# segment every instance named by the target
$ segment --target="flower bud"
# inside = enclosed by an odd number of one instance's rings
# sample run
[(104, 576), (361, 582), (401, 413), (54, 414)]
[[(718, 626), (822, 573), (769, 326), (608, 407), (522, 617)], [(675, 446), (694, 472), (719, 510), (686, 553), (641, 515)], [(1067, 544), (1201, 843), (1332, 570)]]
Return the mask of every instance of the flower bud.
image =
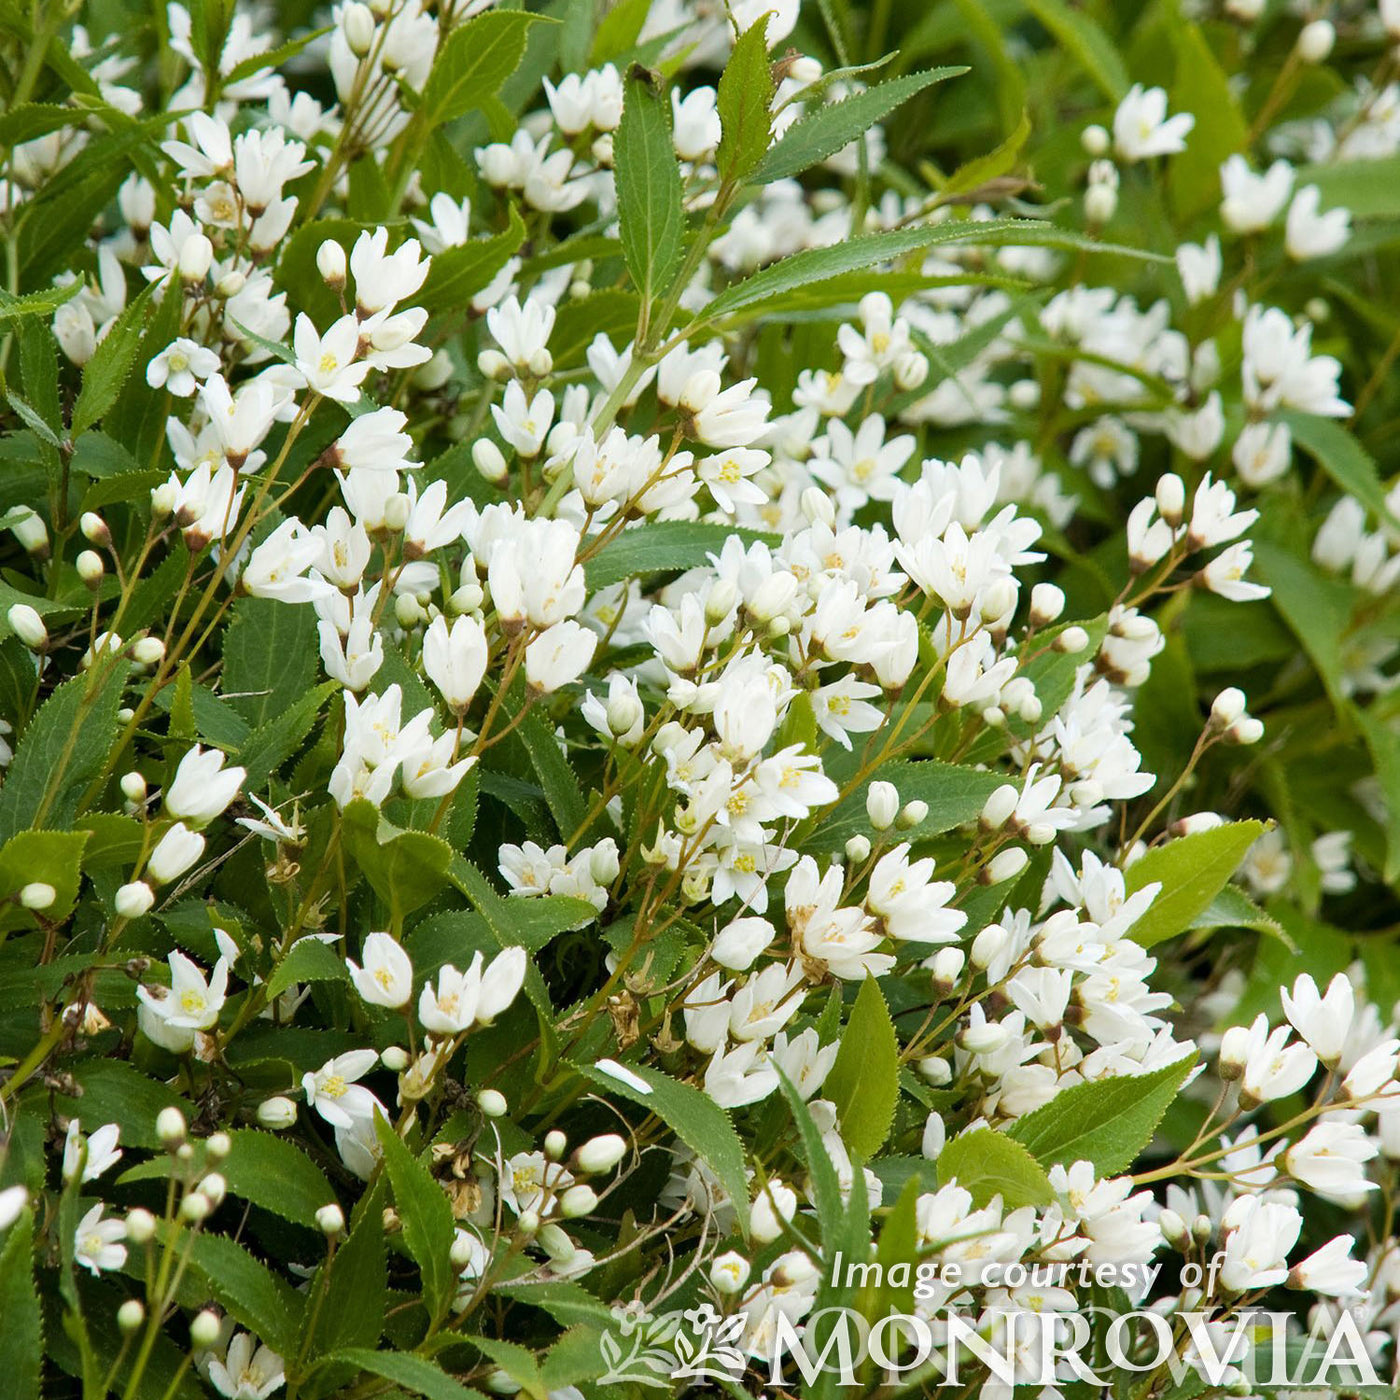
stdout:
[(1334, 26), (1324, 18), (1305, 24), (1298, 37), (1297, 44), (1297, 53), (1302, 62), (1309, 64), (1320, 64), (1328, 58), (1335, 44), (1336, 35)]
[(227, 1132), (220, 1131), (211, 1135), (206, 1141), (206, 1161), (216, 1163), (225, 1159), (232, 1150), (232, 1140)]
[(130, 1335), (143, 1325), (146, 1313), (144, 1305), (140, 1300), (132, 1298), (123, 1302), (117, 1310), (117, 1322), (120, 1332), (124, 1335)]
[(567, 1219), (581, 1218), (592, 1213), (598, 1205), (598, 1194), (587, 1184), (577, 1184), (565, 1190), (559, 1199), (559, 1208), (563, 1217)]
[(181, 1111), (173, 1106), (167, 1106), (158, 1113), (155, 1125), (158, 1140), (168, 1149), (177, 1147), (184, 1141), (186, 1133), (186, 1121)]
[(853, 835), (846, 843), (845, 850), (848, 861), (857, 865), (863, 862), (869, 857), (871, 850), (871, 843), (868, 837), (862, 834)]
[(1007, 391), (1008, 400), (1013, 408), (1018, 411), (1028, 413), (1037, 408), (1041, 399), (1041, 389), (1039, 383), (1032, 379), (1021, 379), (1012, 383)]
[(552, 1161), (557, 1161), (562, 1158), (567, 1148), (567, 1136), (562, 1130), (554, 1129), (547, 1133), (545, 1138), (543, 1148), (545, 1156)]
[(179, 1210), (179, 1217), (189, 1224), (199, 1224), (208, 1218), (213, 1211), (214, 1204), (209, 1197), (197, 1190), (186, 1195), (181, 1202)]
[(234, 268), (223, 274), (214, 285), (213, 290), (215, 297), (222, 300), (227, 300), (237, 295), (246, 284), (247, 279), (246, 275), (242, 270)]
[(894, 823), (899, 814), (900, 806), (898, 791), (891, 782), (880, 780), (871, 783), (867, 792), (866, 805), (867, 815), (873, 829), (877, 831), (884, 831)]
[(1186, 495), (1184, 483), (1180, 477), (1174, 473), (1166, 473), (1157, 481), (1154, 494), (1158, 512), (1166, 523), (1174, 529), (1180, 525), (1184, 511)]
[(147, 636), (138, 639), (130, 646), (129, 653), (133, 661), (143, 666), (153, 666), (160, 662), (165, 653), (165, 646), (162, 639), (154, 636)]
[(477, 440), (473, 445), (471, 451), (473, 462), (481, 476), (489, 483), (498, 485), (504, 481), (508, 473), (506, 461), (499, 447), (489, 439), (483, 438)]
[(1010, 819), (1019, 801), (1020, 795), (1015, 785), (1007, 783), (1000, 786), (991, 793), (984, 804), (979, 817), (979, 825), (989, 831), (1000, 829)]
[(285, 1096), (276, 1096), (263, 1101), (258, 1107), (256, 1117), (261, 1126), (276, 1131), (291, 1127), (296, 1121), (298, 1111), (295, 1102)]
[(1001, 577), (989, 585), (985, 590), (979, 600), (979, 614), (984, 622), (991, 624), (1011, 613), (1015, 607), (1017, 599), (1017, 588), (1015, 583), (1010, 577)]
[(31, 511), (11, 526), (12, 532), (26, 552), (37, 557), (47, 557), (49, 550), (49, 539), (47, 529), (43, 520), (37, 513)]
[(982, 972), (1005, 951), (1010, 941), (1010, 935), (1004, 927), (995, 923), (987, 926), (978, 933), (973, 942), (970, 953), (970, 960), (974, 968)]
[(584, 1143), (575, 1153), (575, 1164), (578, 1170), (585, 1173), (594, 1174), (609, 1171), (621, 1161), (627, 1150), (626, 1141), (620, 1135), (611, 1133), (597, 1136)]
[[(966, 961), (966, 956), (960, 948), (947, 947), (939, 950), (933, 957), (931, 971), (934, 988), (940, 995), (947, 996), (957, 985), (962, 975)], [(944, 1064), (939, 1059), (938, 1064)]]
[(1102, 157), (1108, 152), (1110, 145), (1110, 137), (1108, 131), (1102, 126), (1095, 123), (1085, 127), (1081, 135), (1081, 145), (1084, 152), (1092, 157)]
[(810, 524), (833, 528), (835, 520), (835, 507), (829, 495), (821, 487), (811, 486), (802, 491), (799, 504), (804, 516)]
[(493, 1089), (482, 1089), (476, 1097), (477, 1106), (485, 1118), (492, 1119), (504, 1116), (508, 1110), (508, 1103), (504, 1095), (500, 1091)]
[(1118, 192), (1111, 185), (1095, 183), (1087, 188), (1084, 199), (1085, 216), (1089, 224), (1100, 226), (1109, 222), (1116, 212), (1118, 201)]
[(517, 1227), (522, 1234), (533, 1235), (538, 1232), (540, 1225), (540, 1218), (537, 1212), (532, 1209), (528, 1209), (520, 1212), (517, 1218)]
[(154, 1236), (157, 1222), (153, 1214), (145, 1208), (136, 1207), (126, 1215), (126, 1237), (129, 1242), (139, 1245), (147, 1243)]
[(1087, 648), (1090, 640), (1088, 632), (1082, 627), (1077, 625), (1066, 628), (1057, 635), (1052, 645), (1053, 650), (1062, 654), (1078, 654)]
[(112, 538), (108, 526), (101, 516), (93, 512), (84, 512), (80, 518), (80, 530), (84, 537), (90, 542), (103, 547), (110, 546)]
[(403, 1046), (389, 1046), (382, 1051), (380, 1056), (381, 1062), (385, 1068), (395, 1073), (401, 1073), (407, 1068), (410, 1062), (408, 1051)]
[(930, 367), (927, 357), (918, 351), (905, 351), (894, 360), (893, 375), (895, 386), (902, 392), (909, 392), (920, 388), (927, 380)]
[(151, 489), (152, 516), (158, 521), (169, 517), (174, 511), (178, 498), (177, 489), (168, 482)]
[(1243, 1074), (1250, 1051), (1250, 1029), (1243, 1026), (1235, 1026), (1227, 1029), (1222, 1035), (1218, 1059), (1217, 1072), (1220, 1079), (1227, 1083), (1239, 1079)]
[(1242, 746), (1250, 746), (1262, 740), (1265, 730), (1262, 721), (1254, 717), (1244, 715), (1231, 724), (1225, 732), (1225, 736), (1228, 741)]
[(1052, 583), (1038, 583), (1032, 589), (1030, 609), (1030, 622), (1036, 626), (1046, 626), (1058, 620), (1064, 610), (1065, 598), (1063, 591)]
[(8, 610), (7, 619), (12, 630), (26, 646), (35, 651), (40, 651), (47, 645), (48, 635), (41, 616), (33, 607), (27, 604), (15, 604)]
[(358, 0), (352, 0), (341, 11), (341, 24), (343, 33), (352, 54), (357, 58), (364, 58), (373, 46), (376, 26), (374, 15), (369, 6)]
[(1171, 1246), (1179, 1248), (1187, 1243), (1190, 1237), (1189, 1227), (1183, 1217), (1174, 1210), (1167, 1208), (1161, 1211), (1157, 1222), (1164, 1237)]
[(223, 1201), (227, 1194), (227, 1182), (221, 1173), (211, 1172), (200, 1181), (197, 1188), (197, 1193), (203, 1196), (209, 1201), (211, 1208), (217, 1208)]
[(613, 736), (620, 738), (628, 733), (643, 720), (644, 714), (642, 703), (636, 695), (630, 691), (623, 691), (611, 697), (607, 703), (606, 712), (607, 725)]
[(551, 373), (553, 366), (552, 355), (546, 347), (541, 346), (534, 349), (529, 356), (527, 367), (529, 374), (536, 379), (543, 378)]
[(325, 239), (318, 247), (316, 258), (317, 268), (324, 281), (333, 291), (342, 288), (346, 283), (347, 263), (345, 251), (341, 244), (332, 239)]
[(317, 1209), (315, 1213), (316, 1224), (327, 1239), (336, 1239), (344, 1233), (345, 1225), (344, 1213), (338, 1203), (331, 1203)]
[(52, 885), (44, 882), (32, 882), (23, 886), (19, 894), (20, 903), (24, 908), (35, 911), (43, 910), (52, 906), (56, 898), (56, 890)]
[(922, 1078), (935, 1087), (947, 1086), (952, 1080), (952, 1066), (945, 1059), (935, 1056), (920, 1058), (915, 1068)]
[(901, 830), (909, 830), (926, 820), (929, 812), (928, 803), (922, 800), (917, 799), (907, 802), (900, 811), (896, 820), (896, 827)]
[(707, 596), (705, 606), (705, 620), (708, 627), (716, 627), (723, 623), (735, 607), (738, 595), (736, 585), (730, 579), (719, 579), (712, 585)]
[(203, 1350), (213, 1347), (219, 1339), (221, 1328), (220, 1317), (211, 1309), (203, 1309), (190, 1323), (190, 1336), (192, 1344), (198, 1349)]
[(101, 584), (104, 573), (104, 565), (100, 556), (94, 550), (84, 550), (76, 557), (76, 569), (81, 580), (90, 588), (94, 589)]
[(208, 237), (199, 232), (187, 237), (180, 249), (178, 260), (178, 270), (183, 280), (189, 283), (198, 283), (208, 275), (213, 258), (213, 247)]
[(1009, 847), (998, 852), (984, 869), (982, 879), (985, 884), (997, 884), (1016, 877), (1024, 870), (1029, 860), (1027, 852), (1021, 847)]
[(1228, 687), (1217, 695), (1211, 707), (1210, 720), (1212, 726), (1221, 729), (1227, 728), (1242, 716), (1245, 712), (1247, 702), (1244, 694), (1238, 687)]

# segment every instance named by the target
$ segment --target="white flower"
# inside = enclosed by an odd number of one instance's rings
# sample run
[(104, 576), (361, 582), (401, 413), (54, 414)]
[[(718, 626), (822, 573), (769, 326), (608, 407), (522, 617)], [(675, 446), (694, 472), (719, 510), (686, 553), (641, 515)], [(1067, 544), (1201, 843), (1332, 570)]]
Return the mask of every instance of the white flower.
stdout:
[(195, 392), (199, 384), (220, 368), (220, 359), (216, 352), (185, 337), (179, 337), (156, 356), (147, 364), (146, 381), (154, 389), (164, 388), (175, 397), (186, 398)]
[(406, 1005), (413, 992), (413, 972), (409, 956), (390, 934), (383, 932), (371, 932), (365, 937), (362, 954), (364, 961), (363, 968), (347, 957), (346, 962), (354, 986), (364, 1000), (374, 1005), (396, 1008)]
[(595, 633), (570, 619), (555, 624), (539, 634), (526, 648), (525, 668), (528, 685), (536, 691), (548, 694), (578, 679), (591, 661), (598, 639)]
[(221, 814), (237, 794), (246, 776), (246, 769), (236, 766), (224, 768), (225, 755), (217, 749), (204, 750), (197, 744), (182, 757), (174, 777), (164, 792), (163, 806), (171, 816), (197, 826), (204, 826)]
[[(113, 1166), (124, 1155), (117, 1145), (120, 1133), (119, 1124), (109, 1122), (86, 1137), (86, 1158), (83, 1168), (82, 1181), (87, 1182), (95, 1179)], [(66, 1134), (61, 1175), (65, 1182), (71, 1180), (77, 1170), (83, 1143), (80, 1122), (77, 1118), (70, 1120)]]
[(22, 1184), (0, 1190), (0, 1230), (5, 1230), (15, 1221), (28, 1203), (28, 1191)]
[(357, 1082), (378, 1065), (379, 1056), (373, 1049), (348, 1052), (333, 1058), (315, 1072), (305, 1074), (301, 1080), (309, 1108), (314, 1108), (333, 1128), (349, 1130), (358, 1125), (372, 1126), (375, 1110), (383, 1113), (383, 1108), (373, 1093)]
[(1280, 992), (1283, 1007), (1289, 1021), (1325, 1066), (1334, 1069), (1340, 1059), (1351, 1027), (1355, 1004), (1355, 994), (1350, 980), (1345, 973), (1338, 973), (1329, 983), (1325, 995), (1321, 995), (1311, 975), (1302, 973), (1296, 980), (1291, 992), (1285, 987)]
[(1288, 1280), (1290, 1286), (1331, 1297), (1348, 1297), (1363, 1293), (1370, 1270), (1365, 1261), (1351, 1259), (1351, 1249), (1355, 1242), (1350, 1236), (1342, 1235), (1334, 1238), (1292, 1268)]
[(1201, 246), (1183, 242), (1176, 251), (1176, 262), (1189, 305), (1194, 305), (1216, 293), (1222, 270), (1222, 258), (1219, 238), (1212, 233)]
[(211, 1355), (208, 1362), (209, 1381), (217, 1392), (227, 1400), (265, 1400), (284, 1385), (285, 1379), (283, 1358), (246, 1332), (238, 1332), (233, 1335), (223, 1360)]
[(216, 1024), (225, 1000), (229, 967), (222, 956), (216, 962), (207, 981), (198, 965), (176, 949), (167, 958), (172, 980), (169, 992), (141, 985), (137, 987), (137, 996), (151, 1014), (176, 1030), (193, 1031), (208, 1030)]
[(1347, 208), (1335, 208), (1324, 213), (1319, 213), (1320, 191), (1316, 185), (1309, 185), (1298, 191), (1289, 207), (1285, 228), (1285, 246), (1289, 256), (1297, 261), (1328, 256), (1343, 247), (1350, 237), (1351, 217)]
[(386, 254), (388, 230), (381, 226), (360, 234), (352, 248), (349, 262), (355, 285), (357, 310), (370, 315), (391, 307), (417, 293), (428, 273), (429, 261), (421, 259), (421, 249), (416, 239), (407, 239), (391, 254)]
[(1277, 160), (1261, 176), (1252, 172), (1244, 155), (1234, 154), (1219, 168), (1223, 194), (1221, 216), (1227, 227), (1238, 233), (1258, 232), (1272, 224), (1287, 202), (1292, 188), (1294, 171), (1287, 161)]
[(423, 638), (423, 668), (451, 709), (460, 714), (466, 710), (481, 683), (487, 663), (488, 644), (484, 629), (479, 621), (467, 615), (460, 616), (450, 624), (440, 614), (430, 625)]
[(1113, 119), (1113, 132), (1115, 148), (1122, 159), (1133, 162), (1157, 156), (1177, 153), (1185, 149), (1186, 138), (1194, 126), (1195, 118), (1189, 112), (1167, 117), (1167, 95), (1163, 89), (1155, 87), (1145, 90), (1141, 84), (1134, 84), (1119, 104)]
[(205, 838), (197, 832), (191, 831), (184, 822), (176, 822), (162, 837), (150, 855), (147, 865), (147, 874), (158, 883), (168, 883), (183, 874), (201, 858), (205, 848)]
[(127, 1259), (128, 1251), (122, 1241), (126, 1238), (127, 1228), (124, 1219), (104, 1219), (105, 1204), (99, 1202), (86, 1213), (78, 1224), (74, 1238), (74, 1259), (77, 1264), (86, 1268), (95, 1276), (103, 1272), (122, 1268)]
[(372, 367), (367, 360), (358, 360), (361, 333), (360, 322), (353, 314), (341, 316), (322, 337), (309, 317), (302, 313), (297, 318), (293, 339), (296, 369), (302, 380), (313, 392), (346, 403), (353, 403), (359, 398), (360, 386)]

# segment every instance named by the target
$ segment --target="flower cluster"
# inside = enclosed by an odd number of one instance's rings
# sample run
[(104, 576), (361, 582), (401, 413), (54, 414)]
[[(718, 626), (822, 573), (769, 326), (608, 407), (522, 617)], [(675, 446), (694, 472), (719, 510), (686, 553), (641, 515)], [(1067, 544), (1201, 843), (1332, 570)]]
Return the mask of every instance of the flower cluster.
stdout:
[[(1141, 1395), (1260, 1392), (1248, 1312), (1264, 1305), (1355, 1335), (1352, 1365), (1400, 1366), (1400, 989), (1389, 959), (1400, 880), (1400, 483), (1390, 484), (1400, 135), (1396, 6), (1296, 17), (1229, 0), (1216, 18), (1169, 15), (1178, 81), (1154, 71), (1148, 23), (1046, 8), (1044, 35), (1004, 34), (991, 79), (923, 62), (965, 41), (875, 6), (687, 0), (502, 9), (486, 0), (342, 0), (322, 30), (275, 33), (264, 10), (171, 5), (138, 35), (47, 25), (13, 67), (0, 140), (6, 560), (0, 686), (0, 1308), (34, 1379), (68, 1371), (94, 1396), (449, 1394), (465, 1383), (573, 1400), (623, 1381), (609, 1327), (683, 1307), (722, 1319), (739, 1374), (759, 1378), (823, 1308), (960, 1316), (1015, 1361), (970, 1383), (991, 1400), (1032, 1379), (1044, 1339), (1083, 1338), (1116, 1307), (1219, 1346), (1142, 1367)], [(841, 1273), (868, 1255), (935, 1281), (900, 1300)], [(1020, 62), (1030, 62), (1061, 131), (1021, 122)], [(1042, 1268), (1112, 1265), (1135, 1283), (1111, 1296), (1087, 1268), (1046, 1287)], [(872, 58), (899, 42), (901, 77), (849, 60), (857, 34)], [(1067, 1362), (1048, 1400), (1077, 1394)]]

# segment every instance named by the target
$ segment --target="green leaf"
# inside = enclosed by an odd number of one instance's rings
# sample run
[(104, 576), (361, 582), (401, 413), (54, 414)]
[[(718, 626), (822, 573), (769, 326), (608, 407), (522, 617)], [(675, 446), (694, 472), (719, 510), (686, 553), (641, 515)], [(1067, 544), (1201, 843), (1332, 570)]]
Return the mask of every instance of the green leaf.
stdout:
[(1220, 196), (1219, 167), (1233, 154), (1248, 147), (1248, 127), (1225, 74), (1206, 41), (1200, 27), (1179, 13), (1174, 13), (1168, 26), (1176, 57), (1175, 79), (1171, 88), (1170, 111), (1192, 113), (1196, 120), (1184, 151), (1173, 157), (1168, 167), (1168, 186), (1174, 208), (1182, 219), (1190, 219), (1216, 204)]
[(458, 1280), (449, 1255), (456, 1235), (453, 1214), (445, 1192), (410, 1152), (393, 1128), (381, 1115), (376, 1114), (375, 1129), (382, 1147), (384, 1164), (393, 1190), (395, 1207), (402, 1221), (404, 1243), (421, 1273), (425, 1305), (434, 1320), (445, 1316), (455, 1294)]
[(645, 1065), (628, 1063), (623, 1068), (649, 1086), (644, 1090), (593, 1065), (575, 1067), (609, 1095), (620, 1095), (652, 1112), (670, 1128), (680, 1140), (711, 1167), (730, 1198), (744, 1234), (748, 1229), (748, 1189), (743, 1148), (727, 1112), (704, 1092)]
[(1298, 167), (1294, 185), (1300, 189), (1312, 183), (1320, 188), (1322, 210), (1346, 207), (1357, 220), (1400, 216), (1400, 153), (1373, 159), (1359, 159)]
[(1350, 431), (1335, 419), (1285, 409), (1274, 416), (1287, 425), (1295, 443), (1311, 455), (1336, 484), (1363, 504), (1390, 529), (1400, 529), (1400, 520), (1389, 505), (1376, 463)]
[(943, 763), (935, 760), (886, 762), (874, 776), (862, 782), (855, 792), (838, 802), (813, 833), (810, 842), (812, 849), (831, 851), (842, 849), (851, 836), (871, 833), (865, 805), (870, 782), (885, 781), (895, 784), (902, 802), (920, 800), (928, 803), (929, 813), (923, 822), (909, 830), (903, 838), (913, 842), (947, 831), (976, 819), (991, 792), (1004, 783), (1004, 774)]
[(72, 414), (70, 433), (74, 439), (94, 425), (113, 404), (134, 364), (148, 308), (159, 284), (151, 284), (130, 303), (111, 326), (84, 367), (80, 392)]
[(39, 1400), (43, 1337), (38, 1287), (34, 1275), (33, 1220), (30, 1208), (24, 1208), (11, 1225), (0, 1249), (0, 1364), (7, 1400)]
[(287, 708), (278, 713), (247, 735), (237, 751), (238, 762), (248, 771), (244, 786), (247, 791), (258, 791), (281, 763), (293, 753), (306, 737), (322, 707), (340, 688), (337, 682), (328, 681), (309, 690)]
[(841, 1038), (838, 1053), (823, 1087), (823, 1095), (835, 1105), (842, 1137), (852, 1153), (866, 1160), (873, 1157), (888, 1137), (899, 1095), (899, 1044), (886, 1002), (875, 980), (868, 976), (856, 995)]
[(231, 1239), (204, 1231), (189, 1240), (191, 1267), (204, 1278), (211, 1294), (237, 1320), (280, 1355), (296, 1356), (302, 1327), (303, 1297), (281, 1278)]
[(717, 155), (717, 168), (723, 181), (737, 182), (749, 176), (768, 150), (771, 137), (774, 85), (766, 44), (767, 15), (762, 15), (736, 42), (719, 79), (717, 101), (722, 132)]
[(346, 1348), (322, 1358), (323, 1364), (345, 1363), (390, 1381), (413, 1394), (423, 1396), (430, 1400), (481, 1400), (480, 1392), (464, 1386), (444, 1373), (436, 1364), (420, 1356), (405, 1352), (378, 1351), (366, 1348)]
[(1156, 881), (1163, 885), (1150, 907), (1129, 930), (1129, 937), (1146, 948), (1185, 930), (1212, 902), (1225, 887), (1252, 844), (1267, 828), (1260, 821), (1248, 820), (1224, 825), (1177, 839), (1150, 850), (1126, 869), (1125, 883), (1130, 895)]
[(1168, 262), (1162, 255), (1121, 245), (1102, 243), (1044, 220), (1006, 219), (982, 221), (956, 220), (858, 236), (829, 247), (804, 250), (774, 263), (722, 292), (708, 304), (692, 325), (709, 325), (725, 317), (762, 306), (770, 298), (933, 247), (959, 243), (993, 246), (1039, 246), (1118, 255), (1154, 262)]
[(587, 805), (577, 777), (556, 739), (551, 726), (536, 712), (526, 717), (517, 730), (521, 742), (529, 756), (561, 835), (567, 843), (583, 824), (587, 815)]
[(1191, 920), (1188, 926), (1191, 930), (1207, 930), (1219, 928), (1243, 928), (1276, 936), (1288, 941), (1277, 921), (1262, 909), (1237, 886), (1227, 884), (1211, 901), (1205, 909)]
[(608, 542), (587, 562), (585, 569), (589, 590), (597, 591), (632, 577), (683, 571), (706, 563), (710, 555), (719, 553), (728, 539), (736, 536), (746, 545), (761, 541), (777, 546), (778, 536), (747, 529), (739, 529), (721, 523), (649, 520), (645, 527), (625, 530)]
[(623, 114), (614, 140), (614, 166), (621, 239), (626, 265), (645, 306), (650, 304), (666, 286), (680, 254), (684, 224), (680, 172), (672, 141), (669, 98), (649, 81), (631, 77), (627, 83)]
[(543, 18), (520, 10), (495, 10), (479, 15), (453, 31), (437, 55), (423, 93), (421, 116), (431, 128), (481, 107), (487, 98), (495, 96), (523, 58), (529, 26)]
[(400, 926), (404, 916), (432, 899), (447, 882), (453, 851), (445, 840), (425, 832), (399, 830), (382, 818), (380, 813), (364, 798), (356, 798), (342, 812), (343, 838), (348, 852), (388, 910), (391, 922)]
[(1341, 642), (1349, 630), (1355, 591), (1350, 584), (1324, 573), (1307, 559), (1272, 541), (1255, 538), (1253, 575), (1272, 589), (1272, 601), (1307, 652), (1337, 706), (1344, 709), (1348, 703), (1343, 685), (1344, 667)]
[(599, 20), (588, 55), (587, 66), (598, 67), (627, 53), (636, 46), (643, 26), (651, 10), (652, 0), (618, 0)]
[(931, 85), (967, 73), (967, 67), (940, 67), (891, 79), (835, 103), (819, 106), (793, 124), (763, 158), (752, 176), (757, 183), (769, 183), (794, 176), (845, 148), (910, 98)]
[(1148, 1143), (1195, 1063), (1195, 1055), (1190, 1055), (1143, 1075), (1122, 1075), (1073, 1085), (1059, 1091), (1054, 1098), (1017, 1121), (1009, 1135), (1028, 1149), (1043, 1168), (1085, 1160), (1091, 1162), (1098, 1177), (1114, 1176), (1128, 1169)]
[(1371, 754), (1377, 780), (1384, 795), (1387, 813), (1384, 879), (1393, 886), (1400, 877), (1400, 734), (1368, 711), (1358, 711), (1357, 719)]
[[(432, 311), (469, 309), (471, 297), (486, 287), (523, 243), (526, 229), (515, 205), (508, 207), (509, 224), (505, 230), (488, 238), (474, 239), (434, 255), (419, 298), (422, 304)], [(520, 12), (496, 12), (502, 14)]]
[(829, 1246), (840, 1229), (843, 1207), (839, 1178), (806, 1103), (783, 1071), (778, 1069), (780, 1089), (787, 1102), (797, 1128), (802, 1147), (802, 1157), (809, 1172), (812, 1202), (815, 1207), (823, 1243)]
[[(68, 917), (76, 900), (80, 880), (82, 856), (89, 837), (89, 832), (25, 831), (10, 838), (0, 850), (0, 899), (7, 899), (32, 882), (42, 882), (54, 887), (55, 899), (41, 914), (44, 921), (58, 924)], [(0, 930), (32, 922), (34, 916), (18, 906), (7, 903), (0, 907)]]
[(348, 972), (344, 962), (331, 948), (315, 937), (307, 936), (298, 940), (279, 963), (267, 983), (266, 992), (269, 1002), (294, 985), (307, 982), (348, 981)]
[(45, 288), (19, 296), (0, 289), (0, 326), (5, 326), (31, 316), (50, 317), (57, 308), (76, 294), (82, 285), (81, 279), (76, 279), (66, 287)]
[(383, 1186), (379, 1186), (363, 1197), (348, 1237), (336, 1252), (318, 1336), (319, 1349), (326, 1351), (375, 1345), (383, 1332), (387, 1302), (387, 1256), (383, 1219)]
[(936, 1163), (940, 1183), (955, 1182), (970, 1192), (977, 1207), (985, 1207), (994, 1195), (1000, 1195), (1007, 1211), (1030, 1205), (1046, 1205), (1052, 1200), (1053, 1192), (1045, 1170), (1026, 1147), (1003, 1132), (984, 1127), (960, 1135), (947, 1142)]
[(122, 1144), (154, 1150), (161, 1145), (155, 1131), (155, 1118), (164, 1107), (173, 1106), (188, 1110), (189, 1105), (171, 1088), (142, 1073), (127, 1060), (98, 1058), (77, 1062), (69, 1071), (81, 1092), (80, 1096), (58, 1095), (60, 1111), (69, 1116), (80, 1117), (90, 1129), (115, 1120), (120, 1126)]
[(287, 711), (315, 687), (319, 652), (315, 612), (310, 608), (246, 595), (238, 599), (232, 610), (232, 619), (224, 633), (221, 693), (253, 727), (262, 726)]
[(1097, 22), (1083, 9), (1073, 8), (1063, 0), (1026, 0), (1026, 7), (1074, 58), (1110, 101), (1118, 103), (1129, 89), (1129, 79), (1125, 65), (1112, 41)]
[(101, 770), (118, 735), (117, 714), (131, 663), (105, 655), (89, 670), (62, 683), (43, 704), (22, 735), (0, 793), (0, 839), (7, 839), (24, 828), (71, 826), (84, 791)]

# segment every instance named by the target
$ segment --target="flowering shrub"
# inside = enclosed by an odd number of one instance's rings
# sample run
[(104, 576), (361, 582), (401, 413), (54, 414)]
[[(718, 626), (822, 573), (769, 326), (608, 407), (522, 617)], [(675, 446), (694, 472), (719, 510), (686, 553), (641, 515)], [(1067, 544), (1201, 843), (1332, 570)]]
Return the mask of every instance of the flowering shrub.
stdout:
[[(1333, 1337), (1317, 1393), (1389, 1393), (1400, 1315), (1397, 898), (1400, 887), (1400, 491), (1393, 487), (1400, 339), (1400, 8), (1068, 4), (561, 0), (526, 10), (456, 0), (257, 6), (40, 3), (3, 8), (0, 577), (0, 1385), (7, 1397), (326, 1397), (756, 1392), (826, 1311), (911, 1329), (859, 1361), (861, 1392), (922, 1394), (946, 1382), (960, 1318), (979, 1342), (958, 1394), (1152, 1398), (1275, 1392), (1248, 1317), (1262, 1306)], [(1047, 1338), (1067, 1351), (1036, 1377)]]

